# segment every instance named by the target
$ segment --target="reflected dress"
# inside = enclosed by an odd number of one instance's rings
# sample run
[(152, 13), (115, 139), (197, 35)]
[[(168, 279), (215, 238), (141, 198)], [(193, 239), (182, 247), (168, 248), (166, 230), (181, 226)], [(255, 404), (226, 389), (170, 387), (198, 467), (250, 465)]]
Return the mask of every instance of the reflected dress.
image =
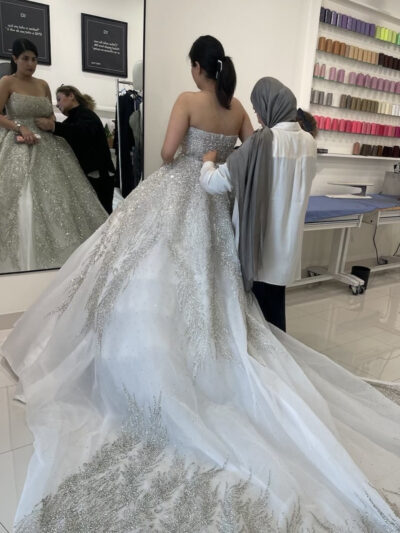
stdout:
[(0, 272), (12, 272), (60, 267), (76, 248), (94, 232), (106, 219), (108, 215), (102, 207), (71, 149), (64, 139), (58, 138), (51, 133), (39, 130), (34, 121), (37, 117), (50, 116), (53, 112), (49, 98), (25, 95), (13, 92), (7, 101), (6, 110), (8, 118), (19, 122), (41, 136), (39, 143), (32, 146), (16, 143), (14, 131), (0, 128)]

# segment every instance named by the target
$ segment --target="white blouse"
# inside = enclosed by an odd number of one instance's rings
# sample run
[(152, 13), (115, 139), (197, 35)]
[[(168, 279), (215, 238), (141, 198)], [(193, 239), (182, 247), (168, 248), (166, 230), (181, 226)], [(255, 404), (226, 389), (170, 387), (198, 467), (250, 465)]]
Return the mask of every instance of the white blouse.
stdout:
[[(316, 169), (316, 143), (310, 134), (302, 130), (297, 122), (282, 122), (272, 128), (273, 136), (273, 170), (271, 192), (271, 196), (265, 199), (268, 214), (264, 239), (263, 251), (256, 280), (277, 285), (287, 285), (295, 280), (300, 268), (304, 221), (312, 182)], [(205, 190), (212, 194), (220, 194), (232, 190), (229, 170), (226, 163), (216, 168), (213, 162), (205, 162), (201, 170), (200, 183)], [(235, 238), (237, 246), (239, 238), (239, 216), (238, 205), (236, 201), (232, 217), (233, 224), (235, 228)]]

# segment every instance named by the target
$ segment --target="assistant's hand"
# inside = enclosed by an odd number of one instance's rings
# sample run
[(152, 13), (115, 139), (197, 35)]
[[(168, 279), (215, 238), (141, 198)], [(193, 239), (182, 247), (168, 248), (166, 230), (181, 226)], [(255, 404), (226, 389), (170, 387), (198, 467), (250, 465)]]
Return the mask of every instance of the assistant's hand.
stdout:
[(20, 133), (23, 138), (24, 138), (24, 142), (29, 145), (38, 144), (39, 140), (30, 129), (25, 126), (21, 126), (20, 129)]
[(55, 122), (53, 118), (47, 118), (41, 117), (43, 118), (36, 118), (35, 123), (39, 129), (43, 130), (44, 131), (54, 131)]
[(217, 158), (217, 151), (215, 150), (211, 150), (203, 155), (203, 162), (205, 162), (210, 161), (215, 163)]

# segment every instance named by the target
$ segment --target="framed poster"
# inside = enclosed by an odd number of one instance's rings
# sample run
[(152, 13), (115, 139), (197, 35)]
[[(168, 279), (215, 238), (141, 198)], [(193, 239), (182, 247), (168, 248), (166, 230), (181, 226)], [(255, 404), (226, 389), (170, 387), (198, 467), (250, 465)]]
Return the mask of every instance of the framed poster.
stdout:
[(49, 12), (49, 5), (25, 0), (0, 0), (0, 57), (5, 58), (11, 58), (13, 42), (17, 39), (22, 38), (26, 38), (35, 44), (38, 50), (38, 63), (49, 65), (51, 64), (50, 29)]
[(127, 77), (127, 32), (128, 24), (124, 22), (82, 13), (81, 17), (82, 25), (82, 70), (85, 71), (99, 73), (119, 77)]

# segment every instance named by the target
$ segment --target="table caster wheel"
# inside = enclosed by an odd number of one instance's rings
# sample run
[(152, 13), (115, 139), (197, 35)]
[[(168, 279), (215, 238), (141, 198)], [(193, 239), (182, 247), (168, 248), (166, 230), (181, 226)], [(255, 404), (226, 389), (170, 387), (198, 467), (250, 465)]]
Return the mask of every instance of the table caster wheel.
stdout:
[(354, 296), (355, 295), (359, 295), (363, 293), (365, 289), (364, 288), (363, 286), (349, 286)]

